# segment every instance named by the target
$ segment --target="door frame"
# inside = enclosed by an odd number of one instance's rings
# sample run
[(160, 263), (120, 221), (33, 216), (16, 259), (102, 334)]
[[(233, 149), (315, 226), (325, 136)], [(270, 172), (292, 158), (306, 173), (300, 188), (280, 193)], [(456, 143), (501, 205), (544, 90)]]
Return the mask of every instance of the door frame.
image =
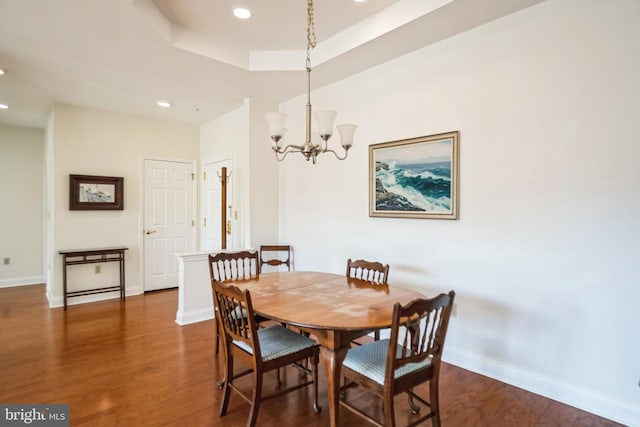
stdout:
[(138, 175), (140, 178), (138, 184), (138, 192), (139, 196), (138, 201), (138, 245), (139, 249), (138, 260), (138, 286), (142, 295), (145, 291), (145, 248), (144, 239), (145, 199), (144, 195), (145, 181), (144, 183), (145, 161), (148, 160), (187, 163), (192, 165), (192, 169), (196, 179), (194, 179), (193, 196), (192, 208), (195, 216), (196, 226), (192, 227), (192, 236), (193, 246), (192, 251), (196, 251), (199, 246), (199, 241), (198, 224), (200, 215), (197, 209), (199, 197), (198, 172), (198, 164), (197, 160), (181, 158), (150, 155), (140, 157), (139, 162)]

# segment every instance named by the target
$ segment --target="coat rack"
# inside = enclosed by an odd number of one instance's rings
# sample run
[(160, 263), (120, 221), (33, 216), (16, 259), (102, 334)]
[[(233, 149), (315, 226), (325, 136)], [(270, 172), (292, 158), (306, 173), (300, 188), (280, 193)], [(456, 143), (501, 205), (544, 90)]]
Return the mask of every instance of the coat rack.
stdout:
[(227, 224), (227, 216), (226, 212), (227, 198), (227, 184), (231, 174), (227, 175), (227, 168), (222, 166), (221, 170), (222, 174), (218, 173), (218, 176), (221, 183), (221, 249), (227, 249), (227, 234), (231, 234), (231, 229), (230, 224)]

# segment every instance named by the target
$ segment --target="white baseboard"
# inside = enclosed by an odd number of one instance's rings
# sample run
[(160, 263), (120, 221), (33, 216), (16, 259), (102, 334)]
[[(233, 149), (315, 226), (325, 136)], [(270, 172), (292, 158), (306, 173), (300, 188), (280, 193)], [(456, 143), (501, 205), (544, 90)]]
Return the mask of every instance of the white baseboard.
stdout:
[(443, 361), (534, 393), (577, 408), (631, 427), (640, 427), (640, 406), (634, 406), (616, 401), (606, 396), (595, 393), (589, 390), (579, 388), (569, 384), (560, 382), (548, 377), (543, 377), (532, 372), (524, 370), (490, 359), (467, 352), (462, 352), (446, 347), (443, 356)]
[(203, 321), (209, 320), (214, 318), (213, 310), (209, 309), (204, 309), (200, 310), (186, 312), (182, 312), (178, 311), (176, 314), (176, 318), (175, 322), (182, 326)]
[(143, 294), (144, 292), (142, 288), (138, 286), (134, 287), (125, 286), (125, 293), (126, 297), (130, 296), (139, 295)]
[[(109, 292), (67, 298), (67, 306), (87, 303), (120, 298), (119, 291), (115, 291)], [(49, 301), (49, 305), (51, 308), (62, 307), (64, 306), (64, 301), (62, 296), (54, 297), (53, 298), (47, 294), (47, 298)], [(142, 294), (140, 288), (132, 288), (134, 289), (127, 288), (125, 295), (127, 297)]]
[(31, 276), (29, 277), (25, 277), (5, 279), (0, 279), (0, 288), (1, 288), (30, 285), (36, 284), (40, 284), (44, 283), (44, 276)]

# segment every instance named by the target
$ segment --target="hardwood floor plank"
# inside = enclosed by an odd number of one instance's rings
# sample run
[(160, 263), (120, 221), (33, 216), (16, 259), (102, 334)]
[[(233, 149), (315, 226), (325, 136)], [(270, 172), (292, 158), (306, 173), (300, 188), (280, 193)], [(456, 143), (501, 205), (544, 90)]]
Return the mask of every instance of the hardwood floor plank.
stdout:
[[(71, 425), (75, 427), (152, 426), (188, 427), (199, 426), (245, 426), (250, 406), (233, 393), (226, 417), (219, 417), (221, 392), (216, 385), (222, 374), (222, 355), (217, 359), (214, 354), (212, 320), (182, 327), (176, 324), (177, 290), (171, 290), (130, 297), (124, 303), (114, 300), (70, 306), (66, 313), (62, 308), (49, 309), (43, 285), (0, 289), (0, 369), (3, 374), (0, 384), (0, 403), (57, 403), (70, 405)], [(450, 427), (582, 426), (614, 427), (618, 424), (454, 366), (443, 364), (441, 382), (442, 425)], [(262, 403), (257, 425), (279, 427), (319, 427), (328, 425), (328, 409), (324, 371), (321, 364), (320, 381), (320, 405), (324, 408), (319, 415), (312, 410), (312, 389), (308, 388)], [(381, 416), (382, 410), (379, 399), (355, 390), (349, 390), (349, 396), (370, 413)], [(400, 395), (396, 400), (397, 422), (406, 424), (411, 418), (406, 397)], [(360, 426), (364, 423), (353, 414), (341, 410), (340, 423), (347, 426)], [(282, 377), (286, 383), (298, 381), (298, 371), (289, 367)], [(267, 375), (265, 387), (273, 389), (278, 386), (273, 375)], [(249, 390), (252, 382), (249, 376), (242, 384)]]

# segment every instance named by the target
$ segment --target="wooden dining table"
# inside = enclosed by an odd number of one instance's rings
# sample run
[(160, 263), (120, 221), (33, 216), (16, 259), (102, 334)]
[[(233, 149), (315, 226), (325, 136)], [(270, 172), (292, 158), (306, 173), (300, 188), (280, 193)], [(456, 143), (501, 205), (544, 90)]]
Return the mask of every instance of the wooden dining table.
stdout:
[(378, 285), (336, 274), (317, 272), (293, 271), (260, 274), (258, 278), (234, 282), (240, 289), (249, 289), (255, 313), (294, 326), (312, 334), (321, 346), (321, 356), (326, 369), (330, 423), (332, 427), (338, 427), (339, 403), (339, 390), (341, 382), (341, 366), (352, 340), (371, 330), (390, 327), (394, 303), (398, 302), (404, 305), (413, 299), (426, 297), (419, 292), (398, 286)]

